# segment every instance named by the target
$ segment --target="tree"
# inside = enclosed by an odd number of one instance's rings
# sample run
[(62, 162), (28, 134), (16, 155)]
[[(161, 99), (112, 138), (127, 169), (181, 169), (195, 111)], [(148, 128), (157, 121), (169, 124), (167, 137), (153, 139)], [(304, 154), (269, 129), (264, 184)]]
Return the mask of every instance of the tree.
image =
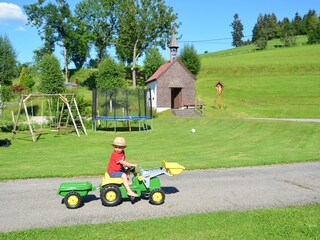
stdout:
[(31, 92), (32, 90), (32, 88), (35, 84), (35, 82), (32, 77), (30, 73), (30, 70), (31, 66), (30, 68), (26, 65), (24, 65), (23, 67), (22, 65), (21, 71), (19, 77), (19, 84), (24, 86), (30, 90)]
[(39, 34), (44, 41), (45, 39), (45, 48), (47, 51), (47, 53), (52, 53), (54, 49), (54, 44), (58, 44), (59, 46), (63, 47), (64, 63), (65, 67), (65, 74), (66, 82), (68, 82), (68, 58), (67, 53), (68, 45), (73, 41), (69, 39), (74, 30), (73, 27), (73, 22), (72, 15), (68, 3), (64, 0), (55, 0), (56, 4), (50, 2), (46, 5), (44, 5), (45, 0), (38, 0), (38, 2), (33, 4), (23, 6), (28, 16), (28, 21), (31, 26), (35, 26), (38, 30)]
[(305, 32), (305, 34), (308, 34), (309, 31), (311, 26), (312, 26), (313, 22), (313, 17), (318, 17), (315, 10), (309, 10), (307, 14), (305, 15), (304, 16), (302, 21), (303, 21), (304, 28)]
[(147, 50), (146, 55), (144, 61), (144, 67), (145, 77), (148, 79), (161, 65), (165, 63), (165, 60), (160, 53), (158, 49), (159, 48), (151, 48)]
[(293, 27), (292, 22), (291, 24), (288, 18), (284, 18), (283, 22), (282, 23), (282, 27), (280, 40), (283, 42), (286, 47), (295, 45), (296, 42), (295, 31)]
[(267, 40), (262, 37), (258, 39), (255, 41), (256, 47), (257, 45), (258, 50), (262, 50), (266, 49), (267, 45)]
[(294, 18), (292, 22), (292, 26), (293, 26), (295, 36), (299, 35), (303, 35), (304, 33), (303, 23), (302, 19), (299, 14), (300, 13), (296, 13)]
[(9, 40), (7, 36), (2, 37), (1, 35), (0, 37), (0, 117), (2, 117), (2, 111), (4, 104), (4, 102), (9, 101), (10, 97), (9, 90), (9, 86), (11, 86), (13, 77), (14, 78), (18, 76), (17, 68), (16, 53)]
[(271, 39), (278, 38), (280, 36), (279, 31), (280, 31), (280, 27), (278, 23), (276, 15), (273, 13), (265, 16), (267, 24), (268, 34), (267, 33), (269, 41)]
[(308, 39), (308, 44), (319, 44), (320, 42), (320, 19), (316, 16), (311, 16), (309, 20), (308, 35), (307, 33)]
[(58, 59), (52, 54), (46, 54), (43, 58), (42, 62), (39, 65), (41, 80), (39, 88), (41, 92), (50, 94), (59, 93), (63, 92), (64, 88), (64, 81), (62, 73), (60, 67)]
[[(136, 60), (151, 47), (160, 46), (164, 48), (166, 45), (171, 33), (171, 28), (177, 18), (177, 14), (173, 14), (173, 8), (165, 5), (165, 1), (159, 0), (121, 0), (117, 10), (117, 28), (116, 51), (120, 59), (125, 63), (132, 64), (132, 73), (133, 87), (136, 87)], [(177, 23), (175, 27), (179, 27)]]
[(264, 38), (265, 40), (266, 36), (265, 30), (263, 17), (261, 13), (260, 13), (258, 17), (257, 22), (254, 27), (253, 30), (252, 38), (252, 42), (256, 42), (259, 39)]
[(3, 85), (11, 85), (12, 83), (12, 79), (18, 76), (17, 68), (16, 53), (8, 37), (4, 35), (4, 37), (0, 36), (0, 55), (1, 59), (0, 64), (0, 84)]
[(90, 50), (89, 43), (90, 40), (89, 35), (84, 26), (83, 22), (76, 20), (76, 25), (74, 31), (70, 33), (70, 35), (68, 39), (68, 45), (67, 54), (71, 59), (77, 69), (81, 69), (86, 61), (90, 54), (89, 53)]
[(76, 5), (75, 11), (75, 15), (78, 20), (83, 26), (84, 32), (88, 33), (89, 39), (96, 49), (98, 59), (98, 63), (101, 63), (104, 58), (107, 57), (107, 53), (106, 48), (112, 45), (114, 39), (116, 19), (115, 12), (118, 0), (110, 0), (106, 1), (102, 0), (83, 0)]
[(96, 81), (97, 88), (104, 89), (110, 89), (112, 90), (122, 88), (125, 86), (125, 82), (124, 75), (125, 75), (124, 68), (113, 59), (110, 57), (108, 57), (99, 65), (98, 70), (98, 75)]
[(234, 18), (233, 22), (229, 25), (233, 28), (232, 35), (233, 40), (232, 42), (232, 46), (237, 47), (242, 46), (243, 44), (242, 38), (244, 37), (243, 32), (243, 26), (239, 18), (238, 14), (236, 14), (235, 13)]
[(184, 64), (189, 70), (192, 74), (197, 75), (199, 72), (201, 68), (201, 62), (193, 45), (191, 44), (185, 44), (183, 48), (181, 50), (179, 57)]
[(257, 21), (253, 29), (253, 33), (252, 42), (256, 42), (257, 40), (261, 41), (263, 39), (267, 41), (268, 40), (276, 38), (280, 36), (279, 31), (280, 31), (280, 27), (275, 14), (273, 13), (271, 14), (259, 14)]

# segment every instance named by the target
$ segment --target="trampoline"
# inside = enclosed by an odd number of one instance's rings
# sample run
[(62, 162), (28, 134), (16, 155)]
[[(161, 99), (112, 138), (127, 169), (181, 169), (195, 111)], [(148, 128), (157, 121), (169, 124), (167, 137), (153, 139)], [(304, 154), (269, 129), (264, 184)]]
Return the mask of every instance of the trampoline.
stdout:
[(147, 131), (153, 128), (152, 123), (152, 114), (151, 93), (150, 89), (146, 90), (137, 89), (135, 90), (122, 89), (120, 90), (113, 90), (93, 89), (92, 94), (92, 116), (93, 130), (96, 131), (97, 127), (101, 126), (101, 121), (106, 121), (106, 126), (108, 126), (108, 121), (113, 123), (114, 127), (113, 128), (116, 133), (117, 129), (117, 122), (121, 121), (126, 123), (129, 131), (131, 131), (132, 123), (138, 123), (138, 127), (139, 131)]

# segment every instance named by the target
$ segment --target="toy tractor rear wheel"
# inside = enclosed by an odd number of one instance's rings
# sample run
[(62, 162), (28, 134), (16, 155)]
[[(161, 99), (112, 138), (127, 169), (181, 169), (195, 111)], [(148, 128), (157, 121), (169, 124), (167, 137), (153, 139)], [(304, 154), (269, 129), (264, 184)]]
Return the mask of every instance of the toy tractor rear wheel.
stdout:
[(164, 203), (165, 198), (165, 194), (163, 190), (161, 189), (156, 189), (152, 191), (151, 190), (149, 197), (149, 202), (154, 205), (160, 205)]
[(75, 191), (70, 191), (64, 198), (64, 202), (67, 208), (70, 209), (75, 209), (81, 207), (83, 203), (82, 198), (79, 193), (78, 193)]
[(100, 197), (103, 205), (106, 206), (114, 206), (119, 205), (122, 199), (120, 188), (114, 185), (107, 185), (101, 190), (100, 195)]

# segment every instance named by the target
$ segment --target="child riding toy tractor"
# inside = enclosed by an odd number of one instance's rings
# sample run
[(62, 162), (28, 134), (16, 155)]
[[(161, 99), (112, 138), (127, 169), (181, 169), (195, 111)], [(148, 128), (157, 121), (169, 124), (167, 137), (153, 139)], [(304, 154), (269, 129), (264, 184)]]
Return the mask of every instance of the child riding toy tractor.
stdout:
[[(134, 168), (127, 169), (134, 174), (130, 188), (134, 192), (140, 197), (147, 198), (152, 205), (160, 205), (164, 203), (165, 197), (165, 193), (161, 188), (160, 180), (157, 176), (163, 175), (172, 176), (180, 174), (185, 168), (178, 163), (162, 161), (162, 167), (146, 170), (139, 166), (139, 174), (136, 173)], [(134, 198), (128, 195), (121, 178), (111, 178), (106, 172), (99, 187), (100, 191), (100, 197), (101, 201), (104, 206), (115, 206), (121, 203), (123, 199), (128, 199), (134, 200)], [(82, 197), (86, 196), (89, 192), (97, 189), (89, 182), (67, 182), (61, 184), (57, 193), (64, 197), (64, 202), (67, 208), (74, 209), (83, 205)]]

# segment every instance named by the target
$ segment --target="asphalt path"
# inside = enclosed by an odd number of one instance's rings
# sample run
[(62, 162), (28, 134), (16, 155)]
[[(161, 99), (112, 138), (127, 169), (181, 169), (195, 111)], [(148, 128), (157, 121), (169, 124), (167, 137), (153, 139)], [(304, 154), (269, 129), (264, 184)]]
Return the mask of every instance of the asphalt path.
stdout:
[(1, 193), (0, 198), (1, 209), (0, 222), (0, 231), (4, 232), (34, 228), (43, 228), (55, 226), (63, 226), (81, 224), (91, 224), (169, 216), (182, 215), (192, 213), (201, 213), (226, 210), (225, 211), (259, 209), (309, 204), (320, 202), (320, 161), (315, 162), (255, 167), (185, 171), (178, 176), (170, 177), (164, 175), (160, 176), (162, 186), (167, 195), (164, 205), (156, 206), (149, 204), (147, 200), (139, 199), (133, 204), (128, 200), (115, 207), (104, 207), (101, 203), (99, 196), (99, 190), (92, 192), (86, 197), (84, 206), (74, 210), (67, 209), (62, 202), (62, 197), (57, 194), (57, 190), (62, 182), (71, 181), (90, 181), (96, 186), (100, 185), (101, 177), (57, 178), (19, 180), (0, 182)]

